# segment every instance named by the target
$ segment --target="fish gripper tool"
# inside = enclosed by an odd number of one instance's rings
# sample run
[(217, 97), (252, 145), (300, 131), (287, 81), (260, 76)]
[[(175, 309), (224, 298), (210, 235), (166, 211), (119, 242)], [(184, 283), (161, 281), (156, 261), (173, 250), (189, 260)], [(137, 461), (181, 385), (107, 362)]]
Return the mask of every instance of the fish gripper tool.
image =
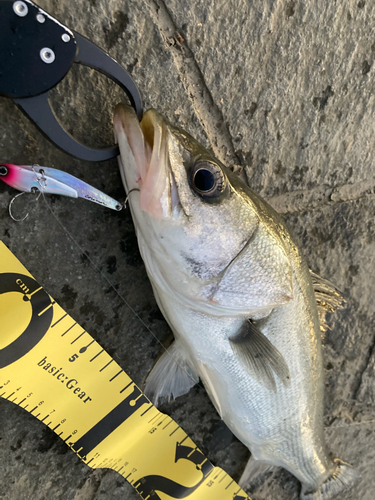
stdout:
[(55, 115), (49, 101), (49, 91), (57, 85), (67, 74), (74, 63), (82, 64), (98, 71), (112, 80), (125, 91), (140, 120), (142, 116), (142, 106), (139, 91), (129, 74), (112, 58), (103, 50), (83, 36), (65, 26), (30, 0), (0, 0), (0, 95), (10, 98), (39, 128), (53, 143), (66, 152), (81, 159), (92, 161), (103, 161), (119, 155), (118, 145), (114, 145), (100, 149), (90, 148), (79, 142), (62, 127)]

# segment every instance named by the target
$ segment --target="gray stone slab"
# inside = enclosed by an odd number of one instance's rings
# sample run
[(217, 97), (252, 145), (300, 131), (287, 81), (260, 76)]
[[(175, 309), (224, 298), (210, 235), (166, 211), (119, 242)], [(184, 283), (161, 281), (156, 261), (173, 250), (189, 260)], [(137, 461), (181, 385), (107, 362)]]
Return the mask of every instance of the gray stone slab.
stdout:
[[(103, 0), (84, 2), (41, 0), (39, 5), (110, 52), (130, 72), (141, 91), (146, 107), (154, 106), (229, 163), (242, 165), (253, 188), (270, 199), (284, 213), (313, 270), (340, 286), (348, 303), (348, 308), (330, 317), (325, 342), (326, 393), (325, 416), (327, 443), (333, 454), (353, 464), (363, 474), (360, 484), (340, 497), (344, 500), (372, 500), (375, 494), (374, 319), (373, 285), (375, 263), (373, 165), (374, 141), (374, 105), (373, 62), (375, 55), (375, 8), (370, 1), (331, 2), (255, 1), (168, 2)], [(167, 341), (170, 332), (156, 305), (138, 250), (129, 211), (116, 213), (83, 201), (48, 195), (47, 201), (72, 238), (63, 230), (41, 198), (37, 203), (32, 196), (23, 196), (14, 203), (15, 214), (31, 213), (26, 221), (17, 224), (8, 217), (7, 206), (16, 192), (0, 183), (0, 236), (49, 293), (104, 347), (138, 384), (142, 383), (159, 352), (158, 340)], [(139, 498), (132, 488), (116, 472), (91, 471), (46, 427), (11, 402), (0, 400), (0, 498), (11, 500), (45, 499), (78, 500)], [(115, 160), (94, 164), (71, 158), (51, 145), (10, 101), (0, 97), (0, 160), (22, 164), (38, 163), (68, 171), (121, 200), (125, 199)], [(112, 108), (124, 96), (105, 78), (86, 68), (75, 68), (51, 95), (58, 117), (76, 137), (92, 147), (112, 142)], [(187, 395), (161, 408), (180, 424), (213, 463), (222, 467), (238, 481), (249, 454), (245, 447), (234, 438), (221, 421), (203, 389), (197, 386)], [(253, 500), (298, 500), (299, 483), (286, 471), (276, 470), (256, 479), (249, 489)], [(148, 327), (143, 326), (123, 300), (127, 301)]]

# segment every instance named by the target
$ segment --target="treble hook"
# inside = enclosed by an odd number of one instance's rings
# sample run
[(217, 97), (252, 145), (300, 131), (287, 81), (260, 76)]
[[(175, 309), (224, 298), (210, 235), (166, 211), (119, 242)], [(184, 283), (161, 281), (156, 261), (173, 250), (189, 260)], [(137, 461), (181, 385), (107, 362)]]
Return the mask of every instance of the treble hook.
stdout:
[[(23, 191), (14, 196), (11, 200), (8, 208), (10, 217), (15, 221), (18, 222), (24, 221), (29, 215), (29, 213), (28, 213), (22, 218), (16, 218), (12, 213), (12, 205), (16, 198), (20, 197), (21, 196), (27, 192), (25, 191)], [(41, 194), (41, 190), (40, 192), (36, 187), (32, 188), (30, 192), (34, 194), (36, 194), (38, 191), (38, 195), (35, 201), (39, 201), (38, 200)]]

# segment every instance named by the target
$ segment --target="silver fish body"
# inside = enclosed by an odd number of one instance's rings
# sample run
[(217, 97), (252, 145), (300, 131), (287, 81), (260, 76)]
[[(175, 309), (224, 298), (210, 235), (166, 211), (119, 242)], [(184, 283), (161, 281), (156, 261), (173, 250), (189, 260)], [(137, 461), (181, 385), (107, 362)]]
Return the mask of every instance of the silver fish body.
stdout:
[[(301, 499), (327, 500), (355, 482), (358, 476), (355, 470), (339, 460), (331, 461), (325, 448), (323, 424), (324, 375), (322, 357), (320, 321), (314, 287), (309, 269), (281, 217), (268, 205), (184, 131), (169, 124), (155, 110), (148, 110), (140, 126), (133, 111), (119, 104), (115, 112), (115, 129), (121, 152), (120, 170), (127, 191), (134, 190), (129, 199), (140, 250), (159, 306), (174, 333), (175, 341), (169, 351), (162, 356), (148, 377), (146, 391), (156, 403), (163, 397), (176, 397), (188, 391), (200, 378), (219, 414), (231, 430), (251, 450), (252, 458), (244, 479), (248, 479), (255, 462), (283, 466), (302, 482)], [(315, 287), (337, 306), (340, 302), (338, 294), (328, 283), (315, 276)]]

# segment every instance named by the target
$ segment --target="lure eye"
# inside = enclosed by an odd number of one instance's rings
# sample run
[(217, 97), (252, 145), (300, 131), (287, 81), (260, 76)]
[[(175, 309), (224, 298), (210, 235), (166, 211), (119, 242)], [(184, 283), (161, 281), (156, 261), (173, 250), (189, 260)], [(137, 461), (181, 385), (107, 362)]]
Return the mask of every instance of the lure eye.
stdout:
[(200, 161), (195, 164), (192, 172), (191, 179), (192, 186), (199, 195), (206, 197), (217, 197), (224, 191), (224, 176), (220, 167), (213, 163), (206, 161)]
[(4, 165), (0, 165), (0, 176), (6, 176), (8, 173), (8, 168)]

